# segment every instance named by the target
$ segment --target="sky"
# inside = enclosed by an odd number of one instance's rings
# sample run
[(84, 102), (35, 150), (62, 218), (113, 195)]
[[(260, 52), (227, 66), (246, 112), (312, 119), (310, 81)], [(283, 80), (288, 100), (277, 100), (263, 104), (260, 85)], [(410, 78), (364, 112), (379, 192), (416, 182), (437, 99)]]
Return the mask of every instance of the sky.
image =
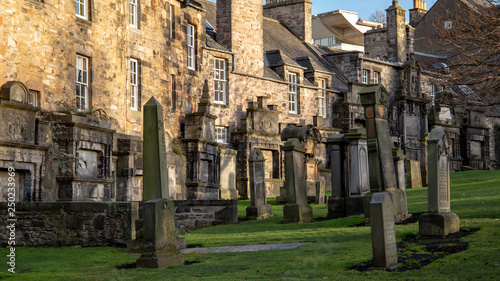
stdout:
[[(350, 11), (357, 12), (359, 17), (364, 20), (368, 20), (371, 14), (376, 11), (379, 10), (385, 11), (392, 4), (392, 0), (309, 0), (314, 3), (312, 5), (312, 13), (313, 15), (336, 10), (345, 10)], [(408, 10), (413, 8), (413, 0), (399, 0), (399, 5), (404, 8), (407, 12), (407, 21), (409, 16), (408, 14)], [(437, 0), (426, 0), (428, 11)], [(216, 0), (209, 0), (213, 2), (216, 2)]]

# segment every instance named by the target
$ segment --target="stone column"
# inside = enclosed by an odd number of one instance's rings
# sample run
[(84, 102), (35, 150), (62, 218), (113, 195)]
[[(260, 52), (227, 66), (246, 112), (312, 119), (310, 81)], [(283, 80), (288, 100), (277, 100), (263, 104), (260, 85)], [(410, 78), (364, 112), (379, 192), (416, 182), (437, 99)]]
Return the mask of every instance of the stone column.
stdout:
[(348, 155), (348, 173), (347, 196), (345, 204), (346, 206), (346, 216), (357, 215), (363, 213), (363, 196), (370, 191), (368, 164), (368, 154), (366, 133), (366, 129), (362, 127), (356, 127), (358, 128), (353, 128), (344, 136), (349, 142)]
[(304, 155), (307, 150), (302, 146), (297, 138), (290, 138), (280, 149), (285, 152), (285, 185), (287, 192), (287, 203), (283, 209), (285, 223), (291, 223), (298, 222), (302, 223), (311, 222), (313, 216), (312, 209), (308, 204), (307, 199), (305, 175), (306, 171), (304, 160)]
[(395, 228), (393, 203), (392, 202), (391, 197), (388, 192), (374, 193), (370, 204), (371, 222), (370, 220), (371, 231), (373, 258), (375, 269), (393, 269), (397, 268), (398, 261), (397, 256), (397, 249)]
[[(137, 266), (147, 268), (163, 268), (169, 265), (174, 265), (183, 264), (184, 260), (182, 255), (178, 252), (175, 234), (175, 222), (174, 203), (168, 200), (168, 183), (166, 159), (166, 152), (163, 121), (162, 106), (152, 97), (144, 107), (144, 131), (143, 135), (144, 143), (144, 196), (145, 202), (143, 208), (144, 213), (142, 233), (143, 231), (143, 252), (137, 261)], [(159, 196), (156, 198), (149, 198), (153, 196)]]
[(330, 147), (331, 155), (331, 180), (332, 196), (328, 198), (328, 218), (337, 218), (346, 217), (345, 210), (346, 184), (347, 179), (346, 162), (346, 147), (348, 144), (345, 139), (343, 134), (333, 134), (327, 138), (327, 143)]
[(163, 198), (169, 198), (169, 194), (167, 168), (166, 154), (165, 137), (162, 105), (153, 97), (144, 105), (143, 132), (143, 166), (144, 170), (143, 181), (143, 201), (145, 202), (152, 199)]
[(236, 159), (237, 151), (229, 148), (221, 147), (220, 150), (220, 186), (220, 198), (224, 200), (238, 199), (238, 192), (236, 189)]
[(272, 217), (272, 209), (271, 205), (267, 204), (266, 190), (265, 171), (265, 160), (261, 150), (257, 149), (253, 149), (250, 154), (249, 160), (249, 174), (251, 206), (247, 207), (246, 210), (247, 217), (251, 219), (261, 219), (265, 218)]
[(449, 155), (451, 149), (450, 145), (451, 143), (448, 134), (444, 128), (434, 128), (431, 132), (428, 142), (429, 187), (428, 188), (428, 213), (421, 215), (419, 219), (419, 230), (421, 235), (428, 236), (443, 236), (459, 231), (459, 219), (457, 215), (450, 212), (450, 183), (449, 172), (450, 170)]
[(384, 86), (380, 85), (374, 85), (363, 88), (359, 93), (360, 98), (365, 112), (367, 136), (368, 140), (369, 168), (370, 187), (371, 192), (367, 194), (363, 200), (365, 216), (368, 220), (370, 217), (369, 203), (373, 193), (378, 192), (385, 191), (389, 192), (393, 199), (394, 207), (398, 221), (404, 220), (408, 215), (406, 204), (406, 192), (398, 188), (398, 182), (396, 178), (396, 172), (392, 153), (393, 145), (390, 138), (389, 128), (387, 118), (387, 104), (389, 96)]

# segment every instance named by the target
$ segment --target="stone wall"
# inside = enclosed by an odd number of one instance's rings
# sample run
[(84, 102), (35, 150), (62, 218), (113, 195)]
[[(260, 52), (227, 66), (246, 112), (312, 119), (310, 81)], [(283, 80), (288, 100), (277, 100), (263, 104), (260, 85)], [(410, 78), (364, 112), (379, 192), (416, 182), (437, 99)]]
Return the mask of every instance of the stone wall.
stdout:
[[(25, 203), (17, 202), (16, 207), (16, 246), (70, 246), (74, 245), (89, 246), (105, 246), (126, 245), (127, 241), (135, 238), (135, 223), (138, 213), (139, 203), (135, 202), (123, 203), (56, 202), (38, 203)], [(7, 223), (0, 226), (0, 244), (6, 245), (8, 237)], [(7, 203), (0, 203), (0, 221), (8, 222)]]
[(179, 226), (183, 226), (189, 232), (197, 229), (209, 227), (221, 224), (231, 224), (238, 223), (238, 200), (186, 200), (182, 201), (174, 201), (175, 207), (175, 217), (179, 222)]

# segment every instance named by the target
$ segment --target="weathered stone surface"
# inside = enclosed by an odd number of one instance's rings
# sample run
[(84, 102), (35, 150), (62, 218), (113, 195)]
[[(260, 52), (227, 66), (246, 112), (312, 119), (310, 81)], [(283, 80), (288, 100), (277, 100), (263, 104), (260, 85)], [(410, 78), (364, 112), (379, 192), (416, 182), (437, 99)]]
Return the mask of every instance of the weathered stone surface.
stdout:
[(236, 150), (224, 147), (221, 147), (220, 150), (220, 187), (220, 198), (230, 200), (238, 198), (238, 192), (236, 189), (236, 170), (237, 152)]
[(398, 263), (394, 214), (393, 205), (390, 195), (386, 192), (379, 193), (374, 193), (370, 203), (371, 221), (370, 219), (372, 244), (374, 267), (384, 269), (397, 267)]
[(442, 236), (459, 231), (459, 220), (458, 216), (450, 212), (450, 181), (449, 174), (450, 170), (449, 157), (451, 142), (445, 128), (434, 128), (431, 132), (428, 142), (429, 187), (428, 188), (428, 213), (422, 215), (419, 219), (419, 231), (421, 235), (428, 236)]
[(253, 149), (250, 153), (249, 161), (250, 177), (250, 188), (251, 206), (247, 207), (246, 212), (248, 218), (255, 219), (261, 219), (271, 217), (273, 216), (272, 211), (271, 205), (267, 204), (266, 190), (265, 167), (265, 159), (263, 155), (261, 150), (257, 149)]
[(306, 189), (305, 176), (304, 154), (307, 150), (300, 144), (299, 140), (295, 138), (292, 138), (287, 140), (281, 148), (285, 153), (285, 185), (287, 192), (287, 203), (283, 209), (285, 223), (299, 222), (303, 223), (312, 221), (312, 208), (308, 205)]
[(422, 172), (419, 161), (409, 160), (407, 160), (408, 174), (407, 172), (408, 182), (408, 188), (416, 188), (421, 187), (423, 186), (422, 181)]
[[(50, 247), (70, 246), (79, 245), (87, 247), (126, 245), (129, 239), (135, 239), (135, 223), (138, 216), (139, 202), (120, 203), (84, 202), (16, 202), (16, 216), (17, 220), (16, 231), (25, 234), (16, 236), (16, 246), (22, 246), (35, 247), (39, 246)], [(0, 207), (0, 220), (6, 222), (9, 217), (7, 202), (1, 202)], [(7, 245), (8, 238), (5, 225), (0, 227), (0, 244)]]
[(325, 196), (326, 188), (326, 179), (323, 177), (319, 177), (319, 181), (316, 184), (316, 192), (315, 203), (318, 204), (325, 204), (326, 202), (326, 194)]
[(238, 223), (238, 212), (237, 208), (238, 200), (180, 200), (178, 201), (174, 201), (176, 218), (179, 222), (179, 226), (184, 228), (188, 232), (190, 232), (200, 228), (208, 227), (223, 224), (233, 224)]
[(396, 177), (398, 185), (398, 189), (404, 191), (406, 191), (406, 182), (405, 163), (406, 155), (404, 155), (404, 153), (402, 149), (398, 149), (394, 148), (393, 151), (393, 157), (394, 165), (396, 173)]

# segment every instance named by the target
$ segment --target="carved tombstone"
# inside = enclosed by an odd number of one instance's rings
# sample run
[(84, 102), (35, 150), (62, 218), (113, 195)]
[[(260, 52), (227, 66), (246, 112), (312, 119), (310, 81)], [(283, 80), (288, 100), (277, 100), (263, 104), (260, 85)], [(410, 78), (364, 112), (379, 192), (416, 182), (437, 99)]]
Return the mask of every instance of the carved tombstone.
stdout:
[(326, 194), (325, 196), (326, 190), (326, 179), (323, 177), (319, 177), (319, 179), (317, 183), (316, 184), (316, 198), (315, 203), (318, 204), (325, 204), (326, 202)]
[(303, 223), (312, 221), (312, 208), (308, 205), (305, 176), (306, 170), (304, 159), (304, 154), (306, 153), (307, 149), (303, 147), (297, 138), (289, 138), (281, 148), (281, 150), (285, 152), (285, 184), (287, 195), (287, 203), (283, 209), (285, 223), (289, 223), (298, 222)]
[(246, 210), (247, 217), (253, 219), (261, 219), (265, 218), (272, 217), (272, 209), (271, 205), (267, 204), (266, 191), (265, 168), (265, 160), (261, 150), (257, 149), (253, 149), (250, 154), (249, 161), (250, 188), (251, 206), (247, 207)]
[(429, 167), (428, 206), (428, 213), (422, 215), (419, 219), (419, 230), (421, 235), (432, 236), (443, 236), (459, 231), (459, 219), (457, 215), (450, 212), (450, 179), (449, 175), (450, 169), (449, 164), (450, 140), (445, 128), (434, 128), (431, 132), (428, 142), (428, 163)]
[(152, 97), (144, 107), (144, 199), (147, 200), (144, 204), (143, 243), (143, 252), (137, 261), (137, 266), (147, 268), (163, 268), (169, 265), (176, 265), (183, 264), (184, 260), (183, 256), (178, 252), (176, 243), (175, 228), (174, 203), (168, 200), (168, 183), (166, 159), (166, 151), (164, 135), (163, 116), (161, 105)]
[(422, 187), (422, 172), (419, 161), (411, 160), (407, 160), (407, 168), (408, 174), (407, 172), (408, 178), (408, 188), (415, 188)]
[(363, 196), (370, 191), (369, 186), (368, 157), (366, 135), (366, 130), (361, 127), (353, 128), (346, 134), (335, 134), (330, 136), (327, 141), (330, 146), (331, 154), (331, 170), (332, 196), (328, 200), (328, 218), (335, 218), (361, 214), (363, 213)]
[(374, 193), (371, 200), (370, 205), (371, 221), (370, 219), (372, 244), (374, 267), (377, 269), (392, 269), (396, 268), (398, 263), (397, 254), (396, 235), (395, 231), (394, 212), (391, 196), (386, 192), (382, 192), (378, 193)]
[(384, 86), (380, 85), (364, 87), (359, 93), (361, 101), (365, 112), (368, 143), (370, 188), (371, 192), (366, 195), (364, 199), (364, 212), (367, 219), (371, 216), (368, 206), (373, 193), (385, 191), (389, 192), (393, 200), (395, 214), (398, 221), (404, 220), (408, 215), (406, 197), (406, 192), (398, 188), (398, 182), (396, 176), (392, 151), (393, 145), (390, 138), (389, 129), (387, 118), (387, 104), (389, 96)]

